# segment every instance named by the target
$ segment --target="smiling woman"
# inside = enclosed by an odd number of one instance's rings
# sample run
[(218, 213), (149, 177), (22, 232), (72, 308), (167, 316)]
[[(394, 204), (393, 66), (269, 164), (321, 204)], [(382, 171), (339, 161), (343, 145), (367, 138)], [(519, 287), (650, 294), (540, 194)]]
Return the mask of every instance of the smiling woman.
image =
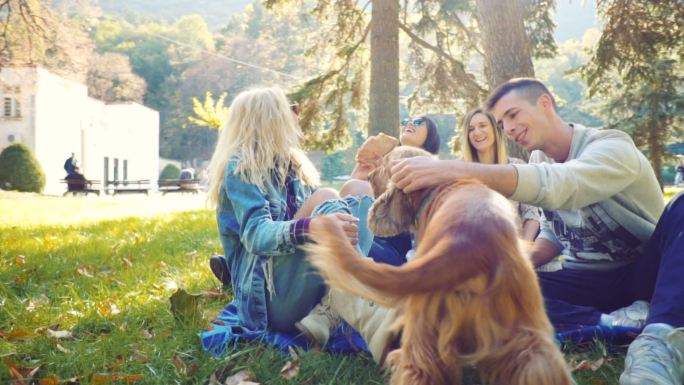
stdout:
[(401, 130), (400, 139), (400, 144), (414, 147), (421, 148), (435, 155), (439, 152), (440, 142), (440, 138), (435, 124), (432, 120), (425, 116), (416, 119), (408, 118), (401, 121), (400, 126)]
[[(506, 151), (505, 140), (502, 130), (498, 129), (495, 117), (489, 112), (480, 107), (469, 112), (463, 120), (461, 131), (461, 147), (463, 159), (467, 161), (490, 164), (524, 163), (519, 159), (507, 157)], [(522, 224), (522, 238), (531, 242), (535, 239), (540, 227), (540, 217), (539, 208), (515, 202), (519, 212)]]

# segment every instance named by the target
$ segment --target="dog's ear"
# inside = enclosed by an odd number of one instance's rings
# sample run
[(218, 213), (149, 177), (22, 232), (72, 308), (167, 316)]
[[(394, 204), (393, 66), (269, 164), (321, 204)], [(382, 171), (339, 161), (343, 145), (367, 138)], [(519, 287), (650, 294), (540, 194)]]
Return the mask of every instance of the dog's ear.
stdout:
[(414, 209), (411, 205), (408, 199), (408, 195), (390, 183), (384, 193), (378, 197), (370, 209), (369, 213), (368, 222), (369, 227), (374, 235), (385, 237), (397, 235), (402, 233), (409, 232), (413, 224), (415, 217)]

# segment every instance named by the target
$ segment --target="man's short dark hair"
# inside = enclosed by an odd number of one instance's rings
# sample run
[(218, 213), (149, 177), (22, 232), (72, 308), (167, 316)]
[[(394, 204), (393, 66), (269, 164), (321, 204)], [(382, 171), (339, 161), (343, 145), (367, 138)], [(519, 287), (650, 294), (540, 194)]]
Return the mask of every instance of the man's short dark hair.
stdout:
[(507, 81), (498, 86), (495, 90), (491, 92), (486, 102), (486, 106), (488, 110), (492, 110), (499, 100), (510, 92), (514, 91), (519, 95), (524, 98), (532, 104), (535, 104), (541, 95), (546, 94), (550, 96), (554, 109), (556, 108), (556, 103), (554, 97), (545, 85), (539, 80), (532, 78), (516, 78)]

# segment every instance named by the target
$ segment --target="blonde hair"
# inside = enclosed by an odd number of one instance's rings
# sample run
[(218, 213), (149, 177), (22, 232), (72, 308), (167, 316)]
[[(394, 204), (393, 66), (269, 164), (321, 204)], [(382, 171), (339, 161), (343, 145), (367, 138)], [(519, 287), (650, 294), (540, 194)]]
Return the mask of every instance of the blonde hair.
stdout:
[(483, 114), (491, 124), (495, 139), (494, 141), (495, 159), (495, 164), (507, 164), (508, 162), (505, 139), (500, 129), (497, 128), (496, 120), (492, 113), (486, 111), (482, 108), (477, 108), (468, 113), (463, 119), (461, 127), (461, 149), (463, 160), (471, 162), (480, 162), (477, 151), (470, 142), (468, 133), (471, 120), (477, 114)]
[(221, 188), (224, 182), (226, 166), (232, 157), (237, 156), (237, 166), (234, 173), (248, 183), (255, 185), (263, 191), (266, 183), (274, 177), (279, 185), (284, 185), (289, 166), (291, 166), (302, 183), (315, 187), (319, 182), (318, 172), (300, 147), (301, 131), (283, 90), (277, 87), (255, 88), (238, 94), (229, 107), (226, 120), (223, 126), (213, 155), (208, 168), (208, 172), (210, 180), (208, 202), (212, 206), (218, 205)]

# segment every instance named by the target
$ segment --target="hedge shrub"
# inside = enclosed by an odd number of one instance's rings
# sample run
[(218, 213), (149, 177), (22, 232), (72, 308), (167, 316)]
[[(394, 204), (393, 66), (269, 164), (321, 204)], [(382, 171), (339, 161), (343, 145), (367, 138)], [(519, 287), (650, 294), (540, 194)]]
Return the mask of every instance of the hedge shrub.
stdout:
[(29, 148), (23, 144), (13, 144), (4, 149), (0, 155), (0, 188), (7, 190), (14, 190), (22, 192), (34, 192), (38, 193), (42, 192), (45, 186), (45, 175), (41, 166)]
[(174, 165), (172, 164), (167, 164), (162, 171), (159, 177), (159, 179), (178, 179), (180, 175), (180, 169)]

